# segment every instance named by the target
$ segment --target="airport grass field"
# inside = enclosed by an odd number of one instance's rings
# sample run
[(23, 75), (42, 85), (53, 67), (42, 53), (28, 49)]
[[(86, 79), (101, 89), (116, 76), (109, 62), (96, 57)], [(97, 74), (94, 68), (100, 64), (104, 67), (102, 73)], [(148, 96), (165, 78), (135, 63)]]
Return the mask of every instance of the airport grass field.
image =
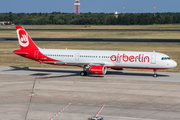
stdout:
[[(33, 38), (102, 38), (125, 39), (180, 39), (180, 32), (170, 31), (134, 31), (28, 31), (27, 29), (28, 34)], [(12, 38), (16, 38), (17, 36), (16, 31), (0, 31), (0, 36), (1, 38), (5, 37)]]
[[(150, 29), (168, 30), (172, 30), (176, 29), (180, 30), (180, 25), (178, 24), (169, 24), (167, 25), (24, 25), (22, 26), (26, 29), (148, 29), (152, 30)], [(0, 29), (15, 29), (15, 26), (10, 25), (2, 26), (0, 24)]]
[[(164, 70), (162, 71), (173, 72), (180, 72), (180, 44), (170, 43), (98, 43), (82, 42), (84, 43), (76, 42), (35, 42), (40, 48), (44, 48), (63, 49), (67, 48), (68, 49), (74, 49), (107, 50), (117, 50), (122, 51), (120, 50), (129, 51), (153, 51), (164, 53), (168, 55), (174, 60), (178, 63), (177, 67), (172, 69)], [(180, 32), (176, 31), (90, 31), (35, 31), (27, 31), (29, 35), (33, 38), (115, 38), (138, 39), (180, 39)], [(11, 52), (14, 50), (19, 49), (19, 45), (17, 40), (17, 42), (9, 42), (5, 41), (7, 42), (0, 42), (0, 66), (10, 66), (33, 67), (61, 67), (59, 66), (55, 66), (43, 64), (40, 65), (40, 64), (34, 61), (24, 58), (21, 57), (14, 54), (6, 54), (3, 52)], [(54, 28), (61, 29), (83, 29), (81, 28), (88, 29), (143, 29), (180, 29), (180, 25), (158, 25), (138, 26), (140, 25), (134, 26), (85, 26), (56, 26), (52, 25), (48, 26), (41, 26), (37, 25), (39, 26), (24, 26), (25, 29), (29, 28), (32, 29), (47, 29), (51, 28), (56, 29)], [(16, 38), (17, 36), (15, 29), (14, 31), (0, 31), (0, 38), (7, 37), (9, 37)], [(14, 28), (14, 26), (6, 26), (6, 29), (9, 28)], [(0, 30), (1, 29), (5, 28), (4, 26), (0, 26)]]
[[(28, 34), (33, 38), (100, 38), (127, 39), (180, 39), (180, 32), (178, 31), (50, 31), (52, 30), (46, 31), (35, 31), (27, 30)], [(116, 26), (118, 25), (113, 26), (113, 25), (102, 26), (90, 25), (92, 26), (80, 25), (55, 25), (24, 25), (23, 27), (26, 29), (141, 29), (141, 30), (145, 29), (149, 30), (153, 29), (154, 30), (180, 30), (180, 25), (146, 25), (148, 26), (142, 25), (143, 26), (137, 25), (132, 25), (128, 26), (126, 25), (122, 25)], [(0, 26), (0, 29), (14, 29), (14, 30), (9, 31), (1, 30), (0, 33), (0, 38), (6, 37), (15, 38), (17, 37), (16, 30), (15, 32), (15, 26)]]

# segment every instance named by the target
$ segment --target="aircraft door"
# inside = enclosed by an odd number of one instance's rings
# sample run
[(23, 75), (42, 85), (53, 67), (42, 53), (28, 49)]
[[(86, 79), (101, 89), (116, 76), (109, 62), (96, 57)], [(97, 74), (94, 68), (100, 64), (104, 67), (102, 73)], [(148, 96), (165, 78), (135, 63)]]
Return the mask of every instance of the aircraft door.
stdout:
[(151, 64), (156, 64), (156, 54), (152, 54), (151, 57)]
[(76, 53), (75, 58), (76, 61), (80, 60), (79, 59), (79, 53)]

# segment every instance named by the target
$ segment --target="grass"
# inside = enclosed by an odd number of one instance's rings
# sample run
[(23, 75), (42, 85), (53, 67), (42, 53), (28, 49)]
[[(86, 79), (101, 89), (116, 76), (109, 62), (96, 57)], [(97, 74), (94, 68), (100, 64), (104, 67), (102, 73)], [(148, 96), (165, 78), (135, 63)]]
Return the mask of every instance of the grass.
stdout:
[[(33, 38), (106, 38), (123, 39), (180, 39), (180, 32), (172, 31), (136, 31), (97, 31), (99, 32), (95, 31), (27, 31), (29, 35)], [(17, 36), (16, 31), (0, 31), (0, 38), (7, 38), (5, 37), (16, 38)]]
[[(70, 42), (36, 42), (36, 43), (40, 48), (44, 48), (63, 49), (67, 48), (70, 49), (79, 49), (98, 50), (106, 50), (133, 51), (151, 51), (156, 50), (154, 51), (164, 53), (168, 55), (174, 60), (178, 63), (177, 67), (172, 69), (164, 70), (162, 71), (171, 72), (180, 72), (180, 44), (176, 44), (158, 43), (90, 43)], [(31, 60), (24, 58), (21, 57), (14, 54), (6, 54), (3, 52), (11, 52), (14, 50), (19, 49), (19, 45), (18, 42), (0, 42), (0, 66), (12, 66), (31, 67), (58, 67), (60, 66), (55, 66), (43, 64), (40, 65), (40, 64)]]

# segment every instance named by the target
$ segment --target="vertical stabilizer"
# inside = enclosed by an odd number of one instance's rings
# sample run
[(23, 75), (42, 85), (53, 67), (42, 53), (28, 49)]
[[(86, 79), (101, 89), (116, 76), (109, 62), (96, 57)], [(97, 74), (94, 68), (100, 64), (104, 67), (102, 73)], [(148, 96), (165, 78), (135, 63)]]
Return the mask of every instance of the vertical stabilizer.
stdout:
[(24, 29), (22, 26), (18, 25), (17, 24), (16, 28), (18, 39), (21, 50), (38, 50), (38, 48), (28, 34)]

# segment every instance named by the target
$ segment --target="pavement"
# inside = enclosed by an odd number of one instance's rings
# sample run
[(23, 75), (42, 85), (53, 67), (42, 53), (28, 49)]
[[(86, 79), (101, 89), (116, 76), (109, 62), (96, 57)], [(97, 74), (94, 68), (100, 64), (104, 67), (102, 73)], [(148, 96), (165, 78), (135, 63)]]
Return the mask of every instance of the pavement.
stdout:
[(6, 120), (78, 120), (86, 120), (90, 117), (93, 117), (103, 105), (105, 105), (101, 112), (98, 114), (106, 120), (180, 120), (180, 78), (180, 74), (176, 73), (158, 72), (159, 76), (156, 78), (152, 78), (153, 72), (119, 71), (108, 71), (107, 75), (94, 75), (90, 74), (83, 77), (79, 75), (80, 69), (46, 68), (8, 67), (0, 66), (0, 118)]

